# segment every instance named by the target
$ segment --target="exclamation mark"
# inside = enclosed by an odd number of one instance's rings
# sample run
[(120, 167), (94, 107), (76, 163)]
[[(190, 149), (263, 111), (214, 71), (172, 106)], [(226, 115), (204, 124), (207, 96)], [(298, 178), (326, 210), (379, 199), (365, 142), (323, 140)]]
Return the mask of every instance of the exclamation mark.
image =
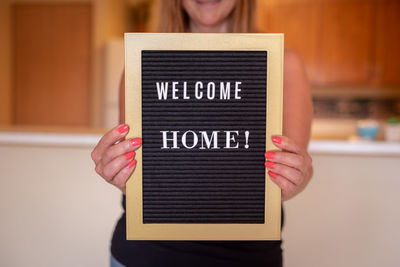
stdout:
[(247, 149), (249, 148), (248, 141), (249, 135), (249, 131), (245, 131), (245, 135), (246, 143), (244, 147)]

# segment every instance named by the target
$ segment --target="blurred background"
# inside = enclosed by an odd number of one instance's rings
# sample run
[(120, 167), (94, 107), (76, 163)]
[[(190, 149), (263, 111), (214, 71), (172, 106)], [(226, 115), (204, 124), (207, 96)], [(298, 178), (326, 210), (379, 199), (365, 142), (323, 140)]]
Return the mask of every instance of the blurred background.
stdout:
[[(118, 88), (124, 66), (123, 32), (157, 32), (159, 0), (0, 0), (0, 209), (2, 216), (0, 223), (0, 266), (107, 266), (109, 254), (108, 248), (112, 230), (120, 212), (120, 193), (96, 176), (90, 153), (105, 130), (118, 124)], [(299, 196), (285, 204), (286, 220), (283, 232), (286, 266), (398, 266), (397, 245), (400, 240), (400, 211), (397, 206), (399, 202), (400, 130), (400, 0), (257, 0), (257, 25), (261, 32), (285, 34), (285, 46), (297, 51), (303, 59), (312, 87), (314, 114), (310, 152), (314, 159), (315, 175), (308, 188)]]

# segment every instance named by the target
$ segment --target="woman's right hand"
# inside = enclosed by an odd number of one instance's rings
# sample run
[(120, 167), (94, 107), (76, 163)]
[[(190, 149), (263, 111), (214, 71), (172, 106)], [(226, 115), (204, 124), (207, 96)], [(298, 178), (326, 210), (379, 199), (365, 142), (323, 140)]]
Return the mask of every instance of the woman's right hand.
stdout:
[(124, 139), (129, 131), (129, 125), (123, 124), (112, 129), (103, 136), (90, 155), (96, 166), (95, 171), (108, 182), (112, 184), (121, 190), (125, 195), (126, 186), (126, 182), (134, 170), (136, 165), (135, 155), (135, 151), (141, 146), (142, 142), (141, 138), (136, 138), (125, 140)]

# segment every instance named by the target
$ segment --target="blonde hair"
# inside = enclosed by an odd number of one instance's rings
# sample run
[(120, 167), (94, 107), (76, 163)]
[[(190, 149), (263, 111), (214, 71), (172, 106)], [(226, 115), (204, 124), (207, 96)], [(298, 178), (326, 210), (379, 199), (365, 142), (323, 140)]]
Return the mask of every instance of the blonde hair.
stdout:
[[(159, 19), (158, 32), (189, 32), (189, 17), (184, 9), (182, 4), (182, 0), (161, 0), (160, 2)], [(255, 21), (255, 0), (238, 0), (236, 5), (229, 16), (230, 23), (228, 32), (239, 33), (256, 32)]]

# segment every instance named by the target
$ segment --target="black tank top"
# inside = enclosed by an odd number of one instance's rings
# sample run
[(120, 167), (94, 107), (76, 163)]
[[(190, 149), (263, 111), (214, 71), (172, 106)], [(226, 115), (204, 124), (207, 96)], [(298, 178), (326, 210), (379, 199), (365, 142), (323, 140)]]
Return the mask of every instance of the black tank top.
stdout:
[[(112, 238), (111, 249), (112, 255), (121, 263), (126, 266), (139, 267), (209, 267), (213, 266), (224, 267), (235, 267), (243, 266), (248, 267), (252, 266), (277, 267), (282, 266), (282, 256), (281, 241), (130, 241), (126, 240), (126, 213), (124, 212), (119, 220), (117, 224)], [(122, 203), (125, 211), (125, 196), (123, 196)], [(282, 213), (282, 226), (283, 224), (283, 211)]]

